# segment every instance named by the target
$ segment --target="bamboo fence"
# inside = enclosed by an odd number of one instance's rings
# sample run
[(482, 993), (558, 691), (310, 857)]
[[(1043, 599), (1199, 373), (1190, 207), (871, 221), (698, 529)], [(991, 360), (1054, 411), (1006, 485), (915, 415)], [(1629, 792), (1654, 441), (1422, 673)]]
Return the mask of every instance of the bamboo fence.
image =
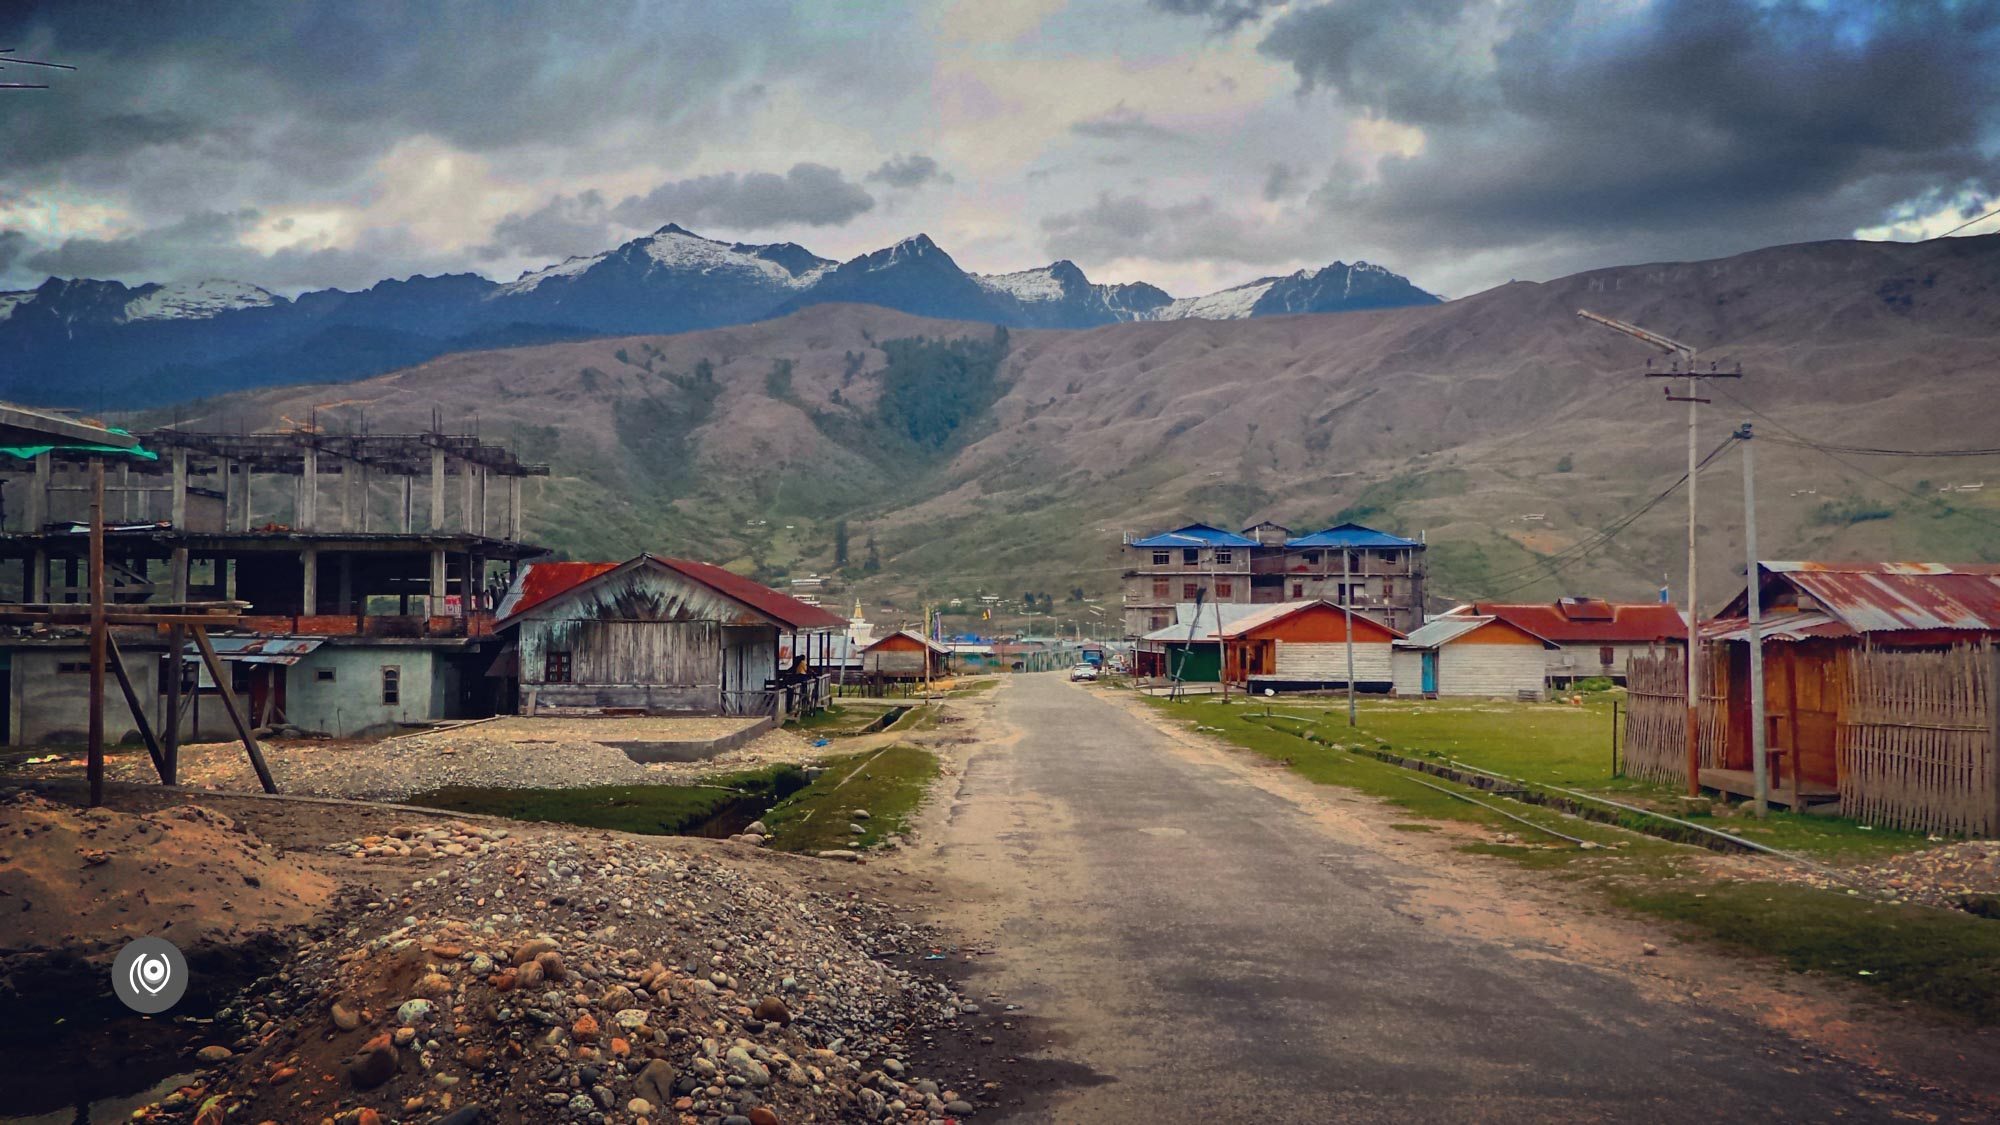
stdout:
[[(1625, 734), (1625, 772), (1655, 783), (1680, 787), (1686, 786), (1686, 677), (1680, 649), (1668, 649), (1630, 658), (1627, 670), (1628, 707)], [(1722, 765), (1727, 707), (1726, 686), (1726, 650), (1717, 645), (1708, 652), (1709, 666), (1702, 687), (1700, 767), (1713, 768)]]
[(1992, 836), (2000, 831), (2000, 778), (1996, 778), (1996, 666), (1993, 646), (1983, 642), (1932, 653), (1859, 649), (1848, 654), (1838, 744), (1842, 812), (1858, 819), (1917, 831)]

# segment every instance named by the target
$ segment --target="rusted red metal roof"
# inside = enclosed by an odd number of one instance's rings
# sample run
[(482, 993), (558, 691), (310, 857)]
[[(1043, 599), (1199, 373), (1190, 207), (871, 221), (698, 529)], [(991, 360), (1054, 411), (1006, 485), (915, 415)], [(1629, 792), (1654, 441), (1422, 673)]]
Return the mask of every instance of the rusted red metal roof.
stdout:
[(1684, 618), (1674, 606), (1660, 603), (1615, 603), (1589, 599), (1565, 599), (1561, 602), (1516, 604), (1477, 602), (1471, 604), (1469, 612), (1482, 616), (1494, 616), (1539, 637), (1560, 644), (1643, 644), (1674, 637), (1685, 638), (1688, 629)]
[(525, 612), (591, 579), (618, 567), (620, 563), (608, 562), (557, 561), (527, 563), (496, 611), (496, 617), (503, 620)]
[(846, 619), (709, 563), (647, 554), (623, 563), (599, 562), (533, 562), (523, 570), (495, 613), (501, 624), (605, 574), (628, 565), (649, 564), (664, 567), (689, 580), (704, 585), (788, 630), (846, 629)]
[(794, 630), (846, 629), (847, 620), (820, 607), (809, 604), (715, 565), (697, 561), (648, 555), (650, 559), (749, 607), (771, 620)]
[(2000, 565), (1890, 562), (1858, 563), (1762, 562), (1759, 569), (1793, 586), (1844, 625), (1858, 633), (1940, 630), (1963, 631), (2000, 631)]
[[(1820, 612), (1785, 612), (1763, 616), (1759, 623), (1758, 632), (1765, 641), (1781, 641), (1792, 642), (1805, 640), (1853, 637), (1854, 631), (1831, 616)], [(1700, 631), (1703, 642), (1747, 642), (1751, 634), (1746, 616), (1731, 616), (1715, 618), (1701, 623)]]

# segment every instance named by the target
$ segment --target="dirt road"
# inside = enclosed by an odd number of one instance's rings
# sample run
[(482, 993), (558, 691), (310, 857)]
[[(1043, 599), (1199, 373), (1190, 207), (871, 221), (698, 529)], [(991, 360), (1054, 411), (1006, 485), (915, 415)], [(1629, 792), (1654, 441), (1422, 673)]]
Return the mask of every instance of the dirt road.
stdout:
[[(1062, 1092), (1054, 1119), (1098, 1122), (1661, 1120), (1988, 1119), (1986, 1107), (1871, 1064), (1875, 1045), (1800, 979), (1738, 965), (1618, 917), (1593, 916), (1546, 882), (1533, 887), (1501, 861), (1454, 852), (1449, 839), (1388, 829), (1394, 813), (1345, 791), (1316, 787), (1173, 729), (1127, 701), (1050, 676), (1009, 677), (979, 724), (986, 736), (965, 755), (955, 794), (937, 802), (922, 846), (901, 862), (939, 882), (942, 920), (995, 948), (977, 982), (1019, 1003), (1057, 1037), (1050, 1053), (1085, 1066), (1100, 1079)], [(1815, 1043), (1785, 1033), (1787, 1023), (1824, 1030)], [(1960, 1031), (1957, 1046), (1990, 1050), (1991, 1039)], [(1639, 955), (1646, 937), (1667, 948), (1656, 958)]]

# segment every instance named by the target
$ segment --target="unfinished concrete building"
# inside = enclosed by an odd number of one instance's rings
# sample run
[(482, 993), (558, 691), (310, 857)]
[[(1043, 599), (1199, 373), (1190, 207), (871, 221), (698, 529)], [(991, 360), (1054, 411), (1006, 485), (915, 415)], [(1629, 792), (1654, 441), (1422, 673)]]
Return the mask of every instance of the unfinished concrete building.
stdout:
[[(106, 583), (110, 602), (132, 604), (233, 600), (250, 603), (240, 637), (215, 639), (258, 723), (345, 735), (396, 724), (488, 713), (504, 703), (484, 671), (491, 661), (493, 608), (519, 562), (545, 552), (522, 541), (523, 481), (548, 469), (523, 463), (503, 447), (455, 434), (206, 433), (161, 428), (137, 435), (154, 460), (125, 458), (107, 470)], [(0, 576), (25, 603), (75, 603), (87, 598), (88, 459), (72, 452), (18, 449), (0, 460)], [(83, 726), (88, 709), (64, 673), (88, 664), (74, 637), (0, 637), (6, 739), (11, 745), (58, 741)], [(204, 715), (198, 689), (180, 719), (188, 737), (206, 736), (221, 715)], [(156, 639), (135, 638), (123, 648), (127, 662), (162, 662), (165, 646)], [(165, 671), (133, 668), (140, 682), (165, 685)], [(107, 729), (115, 739), (130, 717), (107, 710)]]

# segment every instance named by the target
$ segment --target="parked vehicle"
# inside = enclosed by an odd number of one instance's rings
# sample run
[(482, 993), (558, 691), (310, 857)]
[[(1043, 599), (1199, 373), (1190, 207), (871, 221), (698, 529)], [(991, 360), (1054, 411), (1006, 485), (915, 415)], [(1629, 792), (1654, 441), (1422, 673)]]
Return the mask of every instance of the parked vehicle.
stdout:
[(1098, 677), (1098, 669), (1095, 665), (1088, 663), (1079, 663), (1070, 669), (1069, 678), (1072, 682), (1081, 681), (1095, 681)]

